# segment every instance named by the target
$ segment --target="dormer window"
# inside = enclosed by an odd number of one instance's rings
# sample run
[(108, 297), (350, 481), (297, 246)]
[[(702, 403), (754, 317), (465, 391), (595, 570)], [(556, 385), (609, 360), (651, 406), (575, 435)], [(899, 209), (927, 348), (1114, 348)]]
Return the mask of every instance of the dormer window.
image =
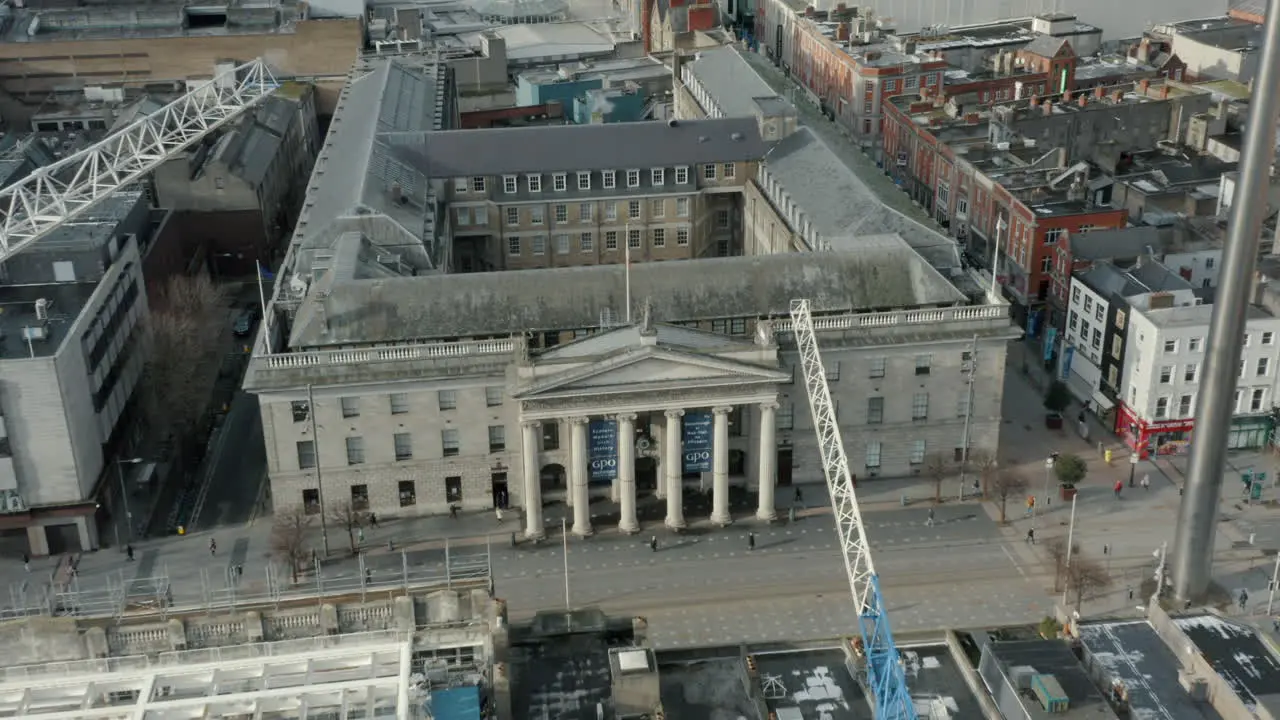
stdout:
[(651, 183), (655, 186), (662, 186), (665, 182), (665, 170), (662, 168), (651, 169)]
[(527, 176), (528, 190), (532, 193), (539, 193), (542, 189), (542, 177), (538, 174), (531, 174)]
[(507, 175), (503, 177), (503, 181), (504, 193), (509, 194), (516, 194), (518, 190), (518, 181), (516, 175)]
[(583, 172), (581, 171), (577, 173), (577, 186), (579, 190), (589, 190), (591, 187), (591, 176), (590, 172)]
[(616, 186), (616, 172), (612, 170), (606, 170), (602, 172), (603, 180), (603, 187), (606, 189), (614, 189)]
[(553, 176), (553, 190), (556, 192), (564, 192), (567, 188), (567, 173), (555, 173)]
[(627, 188), (635, 188), (640, 186), (640, 171), (637, 169), (627, 170)]
[(687, 167), (679, 167), (675, 168), (675, 180), (676, 184), (681, 185), (689, 184), (689, 168)]

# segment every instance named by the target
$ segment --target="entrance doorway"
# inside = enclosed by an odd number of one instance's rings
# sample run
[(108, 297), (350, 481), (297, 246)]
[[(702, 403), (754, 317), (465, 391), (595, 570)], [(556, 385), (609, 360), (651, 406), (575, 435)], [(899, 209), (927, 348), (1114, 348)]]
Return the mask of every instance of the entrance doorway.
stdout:
[(792, 483), (792, 458), (793, 452), (791, 448), (784, 448), (777, 451), (777, 464), (776, 468), (777, 478), (777, 484), (780, 486), (790, 486)]
[(637, 492), (646, 491), (652, 493), (656, 493), (657, 487), (657, 462), (656, 458), (646, 457), (641, 457), (636, 459), (636, 466), (635, 473)]
[(558, 491), (566, 489), (566, 473), (565, 469), (562, 465), (553, 463), (543, 467), (540, 472), (540, 485), (542, 492), (553, 491)]
[(493, 503), (493, 507), (507, 509), (509, 502), (507, 472), (496, 472), (491, 474), (491, 490)]

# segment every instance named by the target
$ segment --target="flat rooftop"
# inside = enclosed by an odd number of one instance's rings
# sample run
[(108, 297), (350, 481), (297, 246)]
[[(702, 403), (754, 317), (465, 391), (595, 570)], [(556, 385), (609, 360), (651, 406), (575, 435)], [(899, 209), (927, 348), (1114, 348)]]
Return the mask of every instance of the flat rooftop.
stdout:
[(1012, 672), (1018, 668), (1031, 668), (1035, 673), (1053, 675), (1069, 701), (1069, 710), (1061, 713), (1050, 713), (1044, 710), (1035, 699), (1025, 694), (1021, 696), (1022, 705), (1032, 720), (1063, 720), (1115, 718), (1102, 693), (1098, 690), (1066, 643), (1056, 640), (1034, 640), (1030, 641), (997, 642), (988, 647), (1004, 667), (1006, 676), (1011, 678)]
[(209, 12), (203, 12), (182, 0), (154, 0), (150, 2), (89, 4), (68, 0), (28, 0), (22, 9), (6, 3), (0, 15), (4, 21), (0, 42), (16, 44), (86, 40), (115, 40), (172, 37), (211, 37), (233, 35), (271, 34), (294, 32), (297, 10), (293, 3), (273, 0), (234, 0), (218, 5), (208, 5)]
[(946, 645), (901, 648), (901, 653), (906, 671), (908, 684), (918, 712), (921, 717), (942, 718), (980, 718), (983, 714), (980, 703), (972, 694), (947, 646)]
[(1280, 710), (1280, 661), (1267, 647), (1254, 629), (1225, 620), (1215, 615), (1174, 618), (1175, 624), (1196, 646), (1216, 671), (1231, 687), (1247, 706), (1264, 706), (1274, 714)]
[(1146, 720), (1221, 720), (1221, 716), (1207, 703), (1196, 702), (1183, 688), (1179, 678), (1181, 663), (1146, 620), (1126, 622), (1088, 624), (1080, 626), (1080, 637), (1085, 649), (1085, 662), (1100, 684), (1122, 683), (1127, 689), (1132, 716)]
[(836, 647), (832, 649), (758, 654), (754, 656), (768, 709), (780, 720), (873, 720), (874, 715), (866, 697), (846, 667), (845, 653)]
[(662, 705), (670, 718), (751, 718), (757, 712), (742, 682), (745, 672), (741, 657), (730, 657), (688, 661), (658, 662)]
[[(98, 286), (97, 282), (59, 283), (39, 285), (0, 286), (0, 360), (47, 357), (56, 354), (70, 327), (82, 311)], [(36, 302), (41, 299), (48, 300), (48, 320), (41, 322), (36, 315)]]

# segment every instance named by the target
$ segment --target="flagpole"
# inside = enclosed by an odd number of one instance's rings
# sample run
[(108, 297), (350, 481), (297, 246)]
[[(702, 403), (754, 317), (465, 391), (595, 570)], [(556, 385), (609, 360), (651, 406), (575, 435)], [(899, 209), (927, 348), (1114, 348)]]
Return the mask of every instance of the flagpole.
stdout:
[(630, 269), (629, 223), (624, 225), (625, 285), (625, 301), (626, 305), (625, 314), (625, 319), (627, 324), (631, 324), (632, 320), (631, 286)]
[(263, 270), (260, 261), (255, 259), (255, 265), (263, 322), (263, 335), (268, 355), (273, 354), (270, 332), (269, 319), (267, 313), (267, 305), (265, 299), (265, 291), (263, 283)]

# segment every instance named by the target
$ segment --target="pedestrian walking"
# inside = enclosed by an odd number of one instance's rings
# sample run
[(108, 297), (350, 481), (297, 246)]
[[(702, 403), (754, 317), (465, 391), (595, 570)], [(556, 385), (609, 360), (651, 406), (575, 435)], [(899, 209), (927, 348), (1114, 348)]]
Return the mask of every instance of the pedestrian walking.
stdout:
[(748, 540), (748, 550), (752, 552), (755, 548), (756, 542), (754, 532), (749, 532), (747, 540)]
[(1129, 600), (1133, 600), (1134, 598), (1134, 590), (1132, 586), (1129, 586), (1127, 590)]
[(363, 544), (365, 540), (365, 534), (363, 528), (357, 528), (357, 537), (359, 544)]
[(369, 515), (369, 522), (371, 527), (376, 528), (378, 527), (378, 522), (376, 514), (371, 512)]
[(495, 514), (497, 522), (501, 523), (503, 519), (502, 509), (500, 506), (495, 508)]
[(650, 539), (649, 544), (651, 551), (656, 552), (658, 548), (658, 541), (656, 535), (652, 535)]
[(795, 504), (802, 505), (803, 507), (803, 495), (801, 487), (795, 487), (794, 500)]
[(216, 539), (210, 538), (209, 548), (211, 556), (216, 556), (216, 552), (217, 548)]
[(450, 514), (451, 519), (458, 519), (458, 506), (451, 504), (449, 508)]
[(1036, 544), (1035, 535), (1035, 531), (1034, 527), (1027, 530), (1026, 538), (1026, 542), (1030, 544)]
[(127, 560), (131, 562), (135, 560), (134, 549), (131, 544), (127, 544), (126, 549)]
[(1150, 478), (1149, 474), (1144, 474), (1141, 480), (1141, 487), (1145, 490), (1149, 490), (1150, 486)]
[(1247, 590), (1242, 589), (1239, 594), (1238, 603), (1239, 607), (1242, 612), (1245, 611), (1249, 597)]
[(1028, 516), (1032, 515), (1034, 511), (1036, 501), (1034, 496), (1028, 496), (1026, 500), (1026, 508), (1025, 515)]
[(935, 508), (929, 508), (926, 523), (927, 526), (933, 526), (935, 523)]
[(235, 567), (237, 578), (243, 577), (243, 565), (238, 563)]
[(1115, 499), (1120, 499), (1123, 488), (1123, 483), (1121, 480), (1117, 480), (1114, 485), (1113, 488)]
[(30, 558), (28, 554), (24, 553), (22, 557), (23, 564), (24, 566), (24, 570), (29, 573), (30, 571)]

